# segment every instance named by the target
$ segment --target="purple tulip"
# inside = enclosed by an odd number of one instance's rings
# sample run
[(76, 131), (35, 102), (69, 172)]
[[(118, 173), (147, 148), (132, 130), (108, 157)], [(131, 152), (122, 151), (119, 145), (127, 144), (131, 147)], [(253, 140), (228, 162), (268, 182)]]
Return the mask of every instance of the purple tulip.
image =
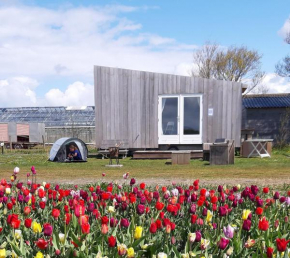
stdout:
[(140, 203), (143, 204), (147, 203), (146, 202), (146, 197), (144, 196), (143, 195), (140, 199)]
[(110, 220), (110, 227), (114, 227), (117, 226), (118, 222), (118, 220), (112, 217)]
[(221, 192), (219, 193), (223, 192), (223, 186), (219, 185), (218, 188), (218, 192)]
[(126, 210), (128, 205), (126, 204), (128, 203), (123, 202), (121, 208), (122, 206), (122, 210), (125, 211)]
[(247, 219), (245, 220), (244, 220), (242, 228), (243, 228), (243, 230), (249, 231), (251, 227), (251, 220)]
[(121, 226), (127, 228), (128, 228), (130, 224), (128, 220), (129, 219), (123, 218), (121, 218)]
[(203, 217), (204, 216), (207, 216), (207, 208), (204, 208), (202, 212)]
[(138, 190), (138, 187), (134, 187), (133, 189), (133, 193), (136, 194), (137, 194)]
[(141, 204), (140, 203), (137, 207), (137, 213), (140, 215), (144, 214), (145, 210), (145, 206)]
[(227, 208), (223, 206), (220, 206), (219, 209), (218, 213), (220, 214), (218, 215), (222, 217), (227, 215)]
[(196, 194), (192, 194), (191, 196), (191, 200), (192, 202), (196, 202), (197, 200), (197, 195)]
[(133, 178), (131, 178), (130, 183), (131, 186), (135, 184), (136, 182), (137, 181)]
[(281, 196), (279, 200), (281, 202), (279, 203), (284, 203), (286, 200), (287, 199), (283, 196)]
[(228, 226), (223, 228), (223, 231), (226, 238), (232, 239), (234, 235), (234, 228), (229, 225)]
[(47, 223), (46, 222), (43, 226), (43, 232), (45, 236), (51, 236), (53, 231), (53, 229), (52, 225), (51, 225)]
[(278, 198), (279, 200), (280, 196), (279, 192), (275, 192), (274, 196), (272, 197), (277, 200)]
[(259, 189), (256, 185), (252, 185), (251, 188), (251, 192), (255, 195), (257, 195), (259, 190)]
[(195, 242), (200, 242), (202, 237), (202, 235), (200, 231), (196, 231), (195, 233), (196, 235)]
[(18, 202), (23, 202), (24, 200), (24, 196), (19, 194), (17, 200), (18, 198)]
[(93, 203), (89, 203), (88, 206), (88, 210), (89, 212), (93, 212), (93, 211), (95, 208), (95, 204)]
[(256, 206), (259, 207), (263, 207), (263, 203), (264, 203), (263, 199), (258, 199), (256, 202)]
[(219, 244), (219, 248), (222, 250), (225, 250), (229, 243), (229, 239), (228, 239), (221, 237)]
[(160, 196), (158, 191), (154, 191), (156, 192), (153, 192), (153, 198), (157, 200), (158, 200)]
[(191, 214), (195, 214), (196, 212), (196, 204), (193, 203), (190, 208), (190, 212)]

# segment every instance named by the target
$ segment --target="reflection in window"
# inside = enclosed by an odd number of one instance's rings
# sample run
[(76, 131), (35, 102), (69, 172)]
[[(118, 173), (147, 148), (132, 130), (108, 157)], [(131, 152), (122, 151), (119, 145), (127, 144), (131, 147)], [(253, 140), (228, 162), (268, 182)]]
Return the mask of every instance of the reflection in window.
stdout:
[(177, 121), (178, 113), (178, 98), (162, 98), (162, 131), (163, 135), (177, 135), (178, 133), (178, 127), (177, 129), (178, 123), (178, 119)]
[(200, 134), (200, 98), (198, 97), (184, 97), (184, 123), (183, 134), (186, 135), (193, 135)]

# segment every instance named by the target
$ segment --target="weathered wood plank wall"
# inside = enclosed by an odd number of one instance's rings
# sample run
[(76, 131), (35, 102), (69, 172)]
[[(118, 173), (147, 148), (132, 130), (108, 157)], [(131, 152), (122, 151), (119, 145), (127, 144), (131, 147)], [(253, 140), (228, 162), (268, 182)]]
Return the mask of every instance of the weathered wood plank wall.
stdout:
[[(203, 142), (212, 142), (217, 138), (226, 138), (235, 140), (236, 147), (240, 147), (242, 104), (242, 84), (234, 82), (221, 81), (173, 75), (114, 68), (94, 66), (95, 86), (96, 138), (96, 146), (100, 147), (102, 140), (121, 139), (128, 139), (130, 148), (158, 148), (158, 95), (167, 94), (183, 94), (190, 93), (203, 95), (203, 107), (202, 136)], [(213, 108), (213, 116), (208, 116), (208, 109)]]

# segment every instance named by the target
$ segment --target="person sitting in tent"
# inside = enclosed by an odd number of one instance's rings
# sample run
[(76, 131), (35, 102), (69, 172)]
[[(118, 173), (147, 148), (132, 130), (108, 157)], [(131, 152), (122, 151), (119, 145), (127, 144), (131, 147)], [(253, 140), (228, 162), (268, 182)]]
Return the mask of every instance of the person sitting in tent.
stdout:
[(69, 146), (69, 150), (68, 159), (71, 160), (82, 160), (81, 154), (79, 150), (73, 145), (71, 145)]

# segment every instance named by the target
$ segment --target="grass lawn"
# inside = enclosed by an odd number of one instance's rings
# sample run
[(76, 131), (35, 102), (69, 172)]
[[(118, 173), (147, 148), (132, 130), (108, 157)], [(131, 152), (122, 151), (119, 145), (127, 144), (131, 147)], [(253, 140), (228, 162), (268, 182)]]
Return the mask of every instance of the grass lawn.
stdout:
[[(265, 184), (277, 185), (290, 184), (290, 150), (284, 151), (274, 151), (271, 158), (249, 158), (251, 159), (235, 157), (235, 165), (221, 166), (210, 166), (209, 163), (199, 160), (191, 160), (190, 165), (167, 165), (171, 160), (133, 160), (129, 158), (120, 161), (124, 166), (121, 168), (106, 168), (105, 166), (109, 161), (93, 158), (89, 158), (87, 163), (57, 163), (47, 161), (48, 156), (48, 152), (23, 151), (13, 152), (7, 151), (4, 155), (0, 155), (0, 178), (7, 178), (11, 175), (15, 166), (20, 167), (19, 179), (26, 180), (26, 173), (30, 171), (30, 168), (33, 164), (36, 168), (38, 176), (38, 181), (45, 181), (57, 183), (90, 183), (101, 179), (106, 181), (113, 180), (117, 180), (121, 181), (124, 173), (129, 172), (131, 177), (134, 177), (140, 180), (143, 179), (152, 184), (176, 181), (177, 182), (191, 183), (193, 179), (199, 178), (202, 182), (215, 184), (220, 183), (239, 184), (247, 184), (256, 183), (260, 185)], [(106, 172), (106, 177), (102, 178), (102, 172)]]

